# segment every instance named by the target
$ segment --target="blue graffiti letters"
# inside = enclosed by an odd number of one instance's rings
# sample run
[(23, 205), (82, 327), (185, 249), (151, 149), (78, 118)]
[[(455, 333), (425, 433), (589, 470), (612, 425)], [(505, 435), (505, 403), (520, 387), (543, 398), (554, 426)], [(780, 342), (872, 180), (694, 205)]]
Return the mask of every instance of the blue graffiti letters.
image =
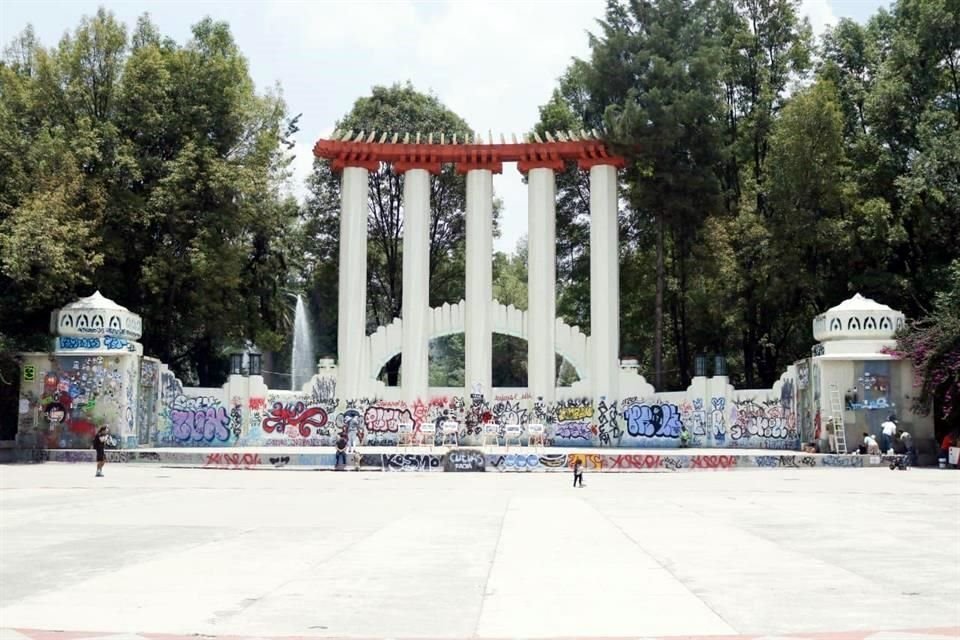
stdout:
[(65, 350), (99, 349), (101, 345), (100, 339), (91, 337), (80, 337), (62, 336), (58, 338), (58, 349)]
[(678, 407), (670, 404), (656, 405), (634, 404), (624, 410), (623, 415), (627, 423), (627, 430), (630, 435), (636, 437), (667, 437), (674, 438), (679, 437), (681, 428), (683, 424), (680, 415)]

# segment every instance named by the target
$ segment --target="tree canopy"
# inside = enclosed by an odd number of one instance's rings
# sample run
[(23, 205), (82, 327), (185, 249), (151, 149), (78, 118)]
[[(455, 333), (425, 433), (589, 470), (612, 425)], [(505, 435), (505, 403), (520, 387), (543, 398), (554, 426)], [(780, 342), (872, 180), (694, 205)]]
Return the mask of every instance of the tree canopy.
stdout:
[(286, 324), (282, 291), (286, 286), (288, 236), (298, 213), (296, 203), (280, 195), (290, 159), (286, 144), (297, 126), (279, 95), (257, 94), (245, 61), (225, 23), (205, 19), (193, 27), (191, 40), (182, 46), (162, 37), (145, 15), (131, 32), (102, 8), (49, 50), (41, 46), (30, 27), (5, 51), (0, 75), (0, 333), (17, 346), (41, 345), (51, 310), (97, 288), (146, 319), (145, 350), (170, 364), (179, 374), (204, 386), (222, 377), (223, 349), (232, 342), (255, 340), (267, 349), (277, 344)]

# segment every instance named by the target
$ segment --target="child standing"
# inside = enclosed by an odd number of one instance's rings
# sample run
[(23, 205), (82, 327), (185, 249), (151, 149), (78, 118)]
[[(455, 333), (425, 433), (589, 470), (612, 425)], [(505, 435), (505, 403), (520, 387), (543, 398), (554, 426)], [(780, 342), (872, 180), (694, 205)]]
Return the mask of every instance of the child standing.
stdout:
[(582, 461), (578, 458), (577, 458), (573, 467), (574, 471), (574, 477), (573, 486), (577, 488), (578, 484), (582, 488), (583, 486), (583, 478)]
[(108, 436), (106, 427), (100, 427), (96, 433), (93, 440), (93, 447), (96, 452), (96, 458), (97, 468), (95, 477), (103, 477), (102, 469), (105, 463), (105, 447)]

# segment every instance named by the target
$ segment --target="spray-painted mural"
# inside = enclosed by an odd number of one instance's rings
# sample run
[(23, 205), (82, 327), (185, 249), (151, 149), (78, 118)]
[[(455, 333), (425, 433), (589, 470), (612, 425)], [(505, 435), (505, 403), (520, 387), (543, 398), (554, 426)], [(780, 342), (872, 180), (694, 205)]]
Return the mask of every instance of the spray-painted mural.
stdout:
[[(331, 446), (341, 434), (351, 430), (363, 445), (400, 445), (404, 425), (411, 425), (410, 442), (421, 443), (432, 436), (434, 444), (444, 443), (443, 424), (453, 422), (459, 427), (455, 437), (448, 433), (445, 441), (466, 446), (530, 442), (529, 425), (544, 425), (544, 446), (668, 448), (680, 447), (685, 433), (688, 446), (787, 449), (800, 448), (793, 381), (764, 396), (731, 395), (702, 398), (669, 393), (670, 399), (629, 397), (619, 402), (575, 396), (548, 403), (525, 394), (497, 394), (492, 401), (477, 393), (470, 396), (442, 395), (409, 404), (402, 401), (373, 398), (346, 400), (337, 399), (335, 377), (316, 376), (304, 392), (266, 390), (248, 395), (224, 389), (187, 389), (165, 368), (147, 360), (127, 393), (112, 414), (124, 433), (132, 432), (137, 443), (161, 446)], [(127, 389), (122, 372), (105, 372), (107, 388)], [(60, 397), (48, 392), (46, 406)], [(80, 417), (76, 428), (89, 431)], [(135, 407), (128, 417), (127, 406)]]
[(137, 438), (138, 444), (145, 446), (153, 442), (156, 436), (157, 424), (160, 375), (160, 362), (145, 357), (141, 362), (138, 390), (137, 413)]
[[(55, 368), (37, 372), (36, 389), (23, 388), (19, 429), (26, 446), (87, 448), (95, 427), (107, 424), (120, 447), (331, 446), (342, 433), (363, 445), (433, 444), (480, 445), (531, 445), (575, 447), (676, 448), (682, 446), (787, 449), (800, 448), (796, 396), (793, 378), (786, 378), (770, 391), (739, 392), (724, 384), (722, 393), (702, 395), (692, 391), (626, 397), (622, 400), (592, 399), (575, 393), (550, 403), (521, 391), (462, 395), (449, 390), (412, 403), (375, 397), (346, 399), (337, 397), (336, 369), (315, 376), (300, 392), (268, 390), (260, 377), (232, 376), (222, 388), (188, 388), (158, 361), (126, 353), (115, 356), (60, 355)], [(33, 432), (35, 445), (25, 442)], [(455, 434), (445, 428), (455, 422)]]
[(800, 447), (800, 438), (796, 423), (796, 415), (792, 407), (792, 395), (791, 402), (786, 404), (783, 400), (736, 399), (732, 402), (730, 411), (729, 436), (731, 447), (745, 448), (796, 449)]
[(138, 412), (137, 379), (139, 373), (137, 358), (123, 356), (75, 355), (58, 355), (47, 360), (46, 370), (38, 371), (31, 383), (22, 385), (18, 433), (18, 437), (34, 446), (50, 448), (89, 448), (94, 432), (105, 425), (117, 446), (132, 447), (137, 445), (136, 417)]

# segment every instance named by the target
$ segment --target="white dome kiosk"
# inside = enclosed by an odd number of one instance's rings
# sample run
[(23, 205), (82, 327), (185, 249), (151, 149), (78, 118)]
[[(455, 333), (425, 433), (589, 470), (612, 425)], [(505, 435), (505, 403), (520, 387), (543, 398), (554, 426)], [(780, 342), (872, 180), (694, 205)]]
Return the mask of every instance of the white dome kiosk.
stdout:
[[(920, 442), (933, 436), (932, 417), (915, 415), (912, 410), (913, 372), (911, 363), (900, 359), (892, 353), (896, 346), (895, 333), (906, 323), (904, 314), (888, 306), (857, 294), (813, 318), (813, 336), (818, 342), (813, 346), (811, 358), (797, 362), (800, 420), (806, 434), (830, 447), (853, 452), (862, 441), (864, 431), (878, 436), (883, 422), (891, 415), (896, 416), (899, 427), (911, 433), (920, 447)], [(828, 422), (839, 425), (844, 424), (845, 445), (842, 437), (835, 442), (829, 437)]]
[(21, 353), (23, 369), (17, 439), (21, 446), (40, 448), (70, 448), (89, 449), (93, 433), (102, 426), (107, 428), (117, 447), (135, 447), (138, 443), (137, 423), (145, 421), (143, 411), (152, 408), (142, 400), (155, 392), (155, 385), (145, 380), (141, 366), (143, 347), (138, 341), (142, 332), (141, 317), (97, 292), (52, 311), (50, 325), (53, 341), (51, 353)]
[(78, 351), (103, 352), (125, 351), (142, 354), (142, 346), (135, 342), (142, 336), (142, 318), (96, 291), (92, 296), (81, 298), (51, 313), (51, 333), (55, 335), (54, 351), (74, 353)]

